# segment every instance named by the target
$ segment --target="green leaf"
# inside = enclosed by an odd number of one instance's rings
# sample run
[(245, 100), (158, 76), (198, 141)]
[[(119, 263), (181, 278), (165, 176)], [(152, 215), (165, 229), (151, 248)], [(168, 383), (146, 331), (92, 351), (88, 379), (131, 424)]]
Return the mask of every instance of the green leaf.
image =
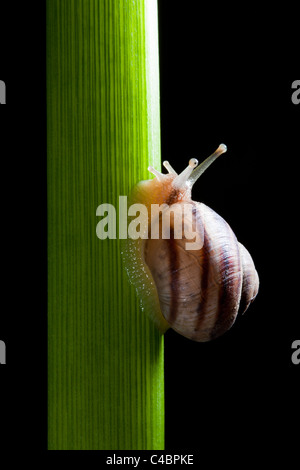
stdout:
[(118, 211), (118, 195), (127, 195), (131, 187), (140, 180), (149, 178), (148, 164), (160, 169), (160, 132), (157, 9), (156, 0), (47, 0), (47, 128), (48, 176), (48, 434), (48, 449), (164, 449), (164, 405), (163, 338), (141, 311), (137, 298), (123, 268), (120, 252), (120, 239), (100, 240), (96, 234), (96, 226), (100, 219), (95, 212), (101, 203), (112, 203)]

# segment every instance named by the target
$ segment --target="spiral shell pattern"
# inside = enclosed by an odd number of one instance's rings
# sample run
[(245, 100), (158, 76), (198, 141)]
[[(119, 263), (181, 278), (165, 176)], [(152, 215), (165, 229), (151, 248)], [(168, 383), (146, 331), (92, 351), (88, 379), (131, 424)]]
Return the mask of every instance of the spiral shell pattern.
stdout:
[(239, 311), (243, 313), (257, 295), (259, 283), (258, 275), (251, 257), (245, 247), (238, 242), (234, 233), (226, 221), (214, 211), (204, 204), (192, 201), (193, 205), (193, 223), (203, 227), (203, 247), (198, 250), (192, 250), (186, 249), (186, 239), (174, 239), (171, 226), (170, 239), (146, 239), (144, 245), (144, 260), (150, 270), (156, 287), (162, 314), (170, 326), (182, 335), (190, 339), (203, 342), (211, 340), (220, 336), (232, 326)]

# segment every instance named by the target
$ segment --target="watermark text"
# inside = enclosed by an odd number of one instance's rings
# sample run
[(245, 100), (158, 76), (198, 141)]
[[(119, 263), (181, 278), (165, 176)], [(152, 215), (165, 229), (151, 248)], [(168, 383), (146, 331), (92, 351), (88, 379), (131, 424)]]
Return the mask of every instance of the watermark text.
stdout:
[(300, 363), (300, 340), (294, 340), (291, 346), (294, 351), (293, 352), (291, 356), (292, 363), (295, 365), (299, 365)]
[[(195, 214), (193, 205), (189, 203), (176, 203), (169, 206), (168, 204), (150, 204), (150, 212), (146, 205), (138, 203), (133, 204), (127, 207), (127, 196), (119, 196), (118, 231), (118, 235), (119, 239), (125, 239), (129, 238), (134, 240), (141, 239), (186, 239), (185, 246), (186, 250), (200, 250), (203, 245), (203, 226)], [(113, 239), (117, 239), (117, 212), (115, 208), (112, 204), (105, 203), (98, 206), (96, 210), (96, 216), (102, 217), (96, 227), (96, 233), (98, 238), (102, 240), (108, 238)]]
[(294, 90), (291, 96), (292, 103), (296, 105), (300, 104), (300, 80), (295, 80), (292, 84), (291, 88)]
[(6, 86), (4, 81), (0, 80), (0, 104), (6, 104)]
[(4, 342), (5, 341), (0, 340), (0, 364), (6, 364), (6, 346)]

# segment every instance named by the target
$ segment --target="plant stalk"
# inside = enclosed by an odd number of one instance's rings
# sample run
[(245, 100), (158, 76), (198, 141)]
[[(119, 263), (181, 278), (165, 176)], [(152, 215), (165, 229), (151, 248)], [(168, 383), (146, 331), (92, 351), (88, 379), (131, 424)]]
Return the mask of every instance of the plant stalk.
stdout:
[(160, 167), (160, 129), (157, 8), (156, 0), (47, 0), (47, 156), (48, 207), (48, 449), (91, 450), (164, 449), (164, 403), (163, 338), (141, 310), (134, 291), (129, 283), (122, 265), (119, 239), (99, 239), (96, 234), (97, 223), (96, 210), (101, 203), (113, 204), (118, 214), (118, 195), (127, 195), (134, 184), (143, 179), (149, 179), (148, 166)]

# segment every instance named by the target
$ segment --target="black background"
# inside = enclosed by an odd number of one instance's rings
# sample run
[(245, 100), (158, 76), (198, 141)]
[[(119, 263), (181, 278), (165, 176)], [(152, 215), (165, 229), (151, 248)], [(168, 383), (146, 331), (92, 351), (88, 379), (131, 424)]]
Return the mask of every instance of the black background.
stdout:
[(251, 252), (260, 277), (260, 290), (257, 298), (243, 317), (238, 319), (230, 331), (220, 338), (208, 343), (194, 343), (169, 330), (165, 336), (166, 419), (166, 448), (193, 448), (213, 456), (234, 453), (237, 448), (249, 457), (258, 451), (268, 458), (287, 454), (291, 456), (296, 445), (295, 425), (299, 418), (298, 408), (300, 371), (291, 362), (291, 342), (300, 335), (299, 311), (297, 304), (298, 279), (295, 264), (299, 261), (298, 238), (295, 216), (298, 198), (297, 172), (300, 108), (291, 103), (291, 84), (296, 78), (296, 45), (292, 18), (283, 11), (263, 11), (243, 4), (243, 9), (232, 12), (215, 7), (202, 10), (193, 2), (187, 2), (186, 8), (170, 8), (169, 2), (160, 1), (159, 6), (160, 30), (162, 158), (169, 160), (178, 171), (184, 170), (191, 156), (203, 160), (224, 141), (229, 150), (216, 161), (198, 181), (193, 189), (193, 199), (205, 203), (226, 219), (240, 240)]
[[(192, 199), (204, 202), (225, 218), (252, 255), (259, 273), (261, 285), (259, 295), (247, 312), (224, 336), (209, 343), (194, 343), (169, 330), (165, 336), (166, 450), (188, 449), (209, 455), (212, 461), (219, 455), (229, 457), (239, 449), (247, 460), (262, 451), (267, 459), (293, 455), (296, 449), (296, 426), (299, 421), (299, 387), (300, 367), (291, 363), (291, 343), (300, 337), (298, 297), (298, 243), (299, 129), (300, 107), (291, 103), (291, 83), (300, 77), (296, 35), (296, 12), (288, 7), (272, 5), (272, 10), (264, 11), (247, 3), (229, 10), (216, 5), (199, 7), (199, 2), (170, 2), (159, 0), (159, 19), (161, 98), (162, 159), (168, 159), (177, 171), (184, 169), (190, 157), (205, 158), (223, 141), (229, 150), (196, 183)], [(45, 6), (43, 2), (2, 4), (0, 37), (1, 43), (0, 78), (7, 83), (7, 105), (0, 108), (2, 252), (2, 306), (0, 316), (0, 337), (7, 345), (7, 364), (0, 372), (1, 447), (34, 451), (36, 456), (47, 449), (47, 362), (46, 177)]]
[(0, 337), (6, 344), (7, 364), (0, 369), (0, 405), (1, 453), (9, 450), (11, 462), (29, 452), (31, 457), (38, 456), (46, 449), (47, 441), (47, 300), (46, 203), (46, 108), (45, 69), (45, 2), (33, 1), (29, 2), (2, 2), (0, 16), (1, 21), (0, 36), (1, 46), (0, 77), (6, 84), (7, 97), (6, 105), (0, 107), (1, 189), (1, 294)]

